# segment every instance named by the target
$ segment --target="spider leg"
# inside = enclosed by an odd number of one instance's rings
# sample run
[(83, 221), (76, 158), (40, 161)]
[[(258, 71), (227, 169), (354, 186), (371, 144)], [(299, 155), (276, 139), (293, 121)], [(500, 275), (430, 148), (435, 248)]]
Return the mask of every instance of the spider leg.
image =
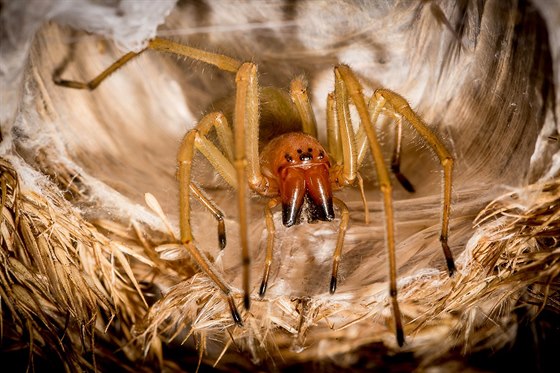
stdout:
[(224, 214), (213, 201), (209, 198), (192, 182), (189, 185), (192, 195), (202, 203), (206, 208), (214, 217), (218, 224), (218, 240), (220, 249), (224, 249), (227, 243), (225, 227), (224, 218)]
[(60, 74), (62, 73), (61, 69), (57, 69), (53, 75), (53, 80), (55, 84), (69, 88), (93, 90), (114, 72), (131, 60), (138, 56), (148, 49), (152, 49), (162, 52), (166, 52), (204, 62), (215, 66), (222, 70), (236, 72), (241, 64), (239, 61), (223, 55), (200, 50), (183, 45), (166, 39), (154, 38), (148, 42), (147, 47), (139, 52), (131, 52), (127, 53), (94, 78), (87, 82), (83, 82), (61, 79)]
[(338, 232), (338, 236), (336, 246), (333, 257), (333, 263), (331, 279), (330, 286), (330, 292), (332, 295), (336, 291), (338, 270), (345, 234), (348, 226), (349, 218), (349, 212), (348, 208), (345, 203), (341, 200), (333, 196), (333, 202), (337, 205), (341, 212), (341, 218)]
[[(369, 222), (369, 210), (367, 203), (362, 177), (357, 171), (361, 162), (360, 157), (363, 159), (365, 144), (358, 144), (356, 135), (361, 135), (359, 131), (355, 136), (352, 124), (346, 88), (343, 82), (335, 72), (335, 90), (333, 98), (328, 97), (327, 106), (327, 127), (328, 133), (334, 133), (338, 132), (337, 137), (333, 136), (333, 141), (339, 141), (342, 154), (342, 168), (341, 177), (343, 181), (340, 185), (348, 185), (352, 184), (357, 180), (364, 209), (364, 220), (367, 225)], [(332, 148), (339, 148), (334, 143)], [(334, 99), (334, 104), (328, 102)], [(329, 116), (333, 118), (330, 121)]]
[[(395, 120), (396, 124), (395, 144), (391, 164), (391, 170), (404, 189), (411, 193), (415, 192), (415, 189), (408, 179), (400, 170), (400, 160), (402, 145), (402, 116), (396, 114), (396, 113), (385, 110), (381, 113), (389, 116)], [(356, 134), (356, 138), (358, 153), (358, 168), (360, 167), (365, 157), (368, 143), (368, 139), (363, 127), (363, 123), (361, 123)], [(376, 102), (373, 95), (368, 104), (369, 116), (372, 117)], [(376, 122), (372, 120), (372, 124)]]
[(234, 164), (238, 186), (237, 195), (239, 218), (240, 235), (242, 254), (244, 301), (245, 309), (250, 309), (250, 258), (249, 254), (247, 197), (249, 185), (253, 188), (257, 189), (262, 186), (263, 177), (260, 170), (258, 147), (259, 111), (257, 72), (257, 66), (252, 63), (244, 63), (239, 69), (236, 76), (237, 85), (234, 121), (235, 140), (234, 147)]
[(335, 70), (335, 115), (339, 130), (341, 143), (343, 164), (342, 165), (342, 179), (348, 184), (352, 184), (356, 178), (357, 172), (357, 155), (356, 144), (353, 126), (352, 127), (348, 98), (348, 93), (344, 83), (336, 69)]
[(302, 77), (298, 77), (293, 79), (290, 85), (290, 95), (301, 117), (303, 126), (303, 132), (311, 135), (317, 139), (317, 125), (311, 104), (307, 92), (307, 83)]
[[(70, 88), (94, 90), (115, 71), (148, 49), (169, 53), (214, 65), (222, 70), (237, 73), (236, 130), (235, 143), (227, 126), (219, 123), (226, 121), (221, 114), (215, 113), (205, 117), (201, 122), (208, 121), (211, 125), (202, 124), (188, 133), (183, 140), (178, 154), (180, 193), (180, 219), (181, 241), (199, 266), (216, 284), (226, 296), (235, 322), (242, 326), (242, 321), (234, 302), (230, 289), (194, 244), (190, 221), (190, 199), (191, 191), (210, 211), (214, 211), (208, 199), (196, 192), (197, 188), (191, 182), (191, 170), (195, 147), (207, 158), (228, 184), (238, 190), (240, 228), (243, 262), (243, 285), (245, 293), (244, 299), (245, 307), (249, 309), (249, 258), (247, 232), (246, 191), (247, 187), (245, 166), (249, 166), (249, 175), (254, 178), (249, 181), (261, 180), (258, 157), (258, 96), (256, 82), (256, 67), (252, 64), (245, 64), (224, 55), (208, 52), (163, 39), (155, 38), (148, 42), (147, 47), (139, 52), (129, 52), (115, 62), (93, 79), (87, 82), (83, 82), (61, 79), (62, 69), (57, 69), (53, 76), (54, 84)], [(213, 126), (217, 130), (218, 140), (226, 155), (204, 136), (208, 129)], [(245, 141), (243, 134), (245, 124), (250, 130), (249, 137), (254, 140), (246, 142), (251, 148), (245, 157)], [(255, 73), (247, 72), (247, 66), (251, 66)], [(221, 240), (221, 245), (225, 244), (225, 234)], [(231, 151), (233, 144), (235, 153)]]
[[(373, 156), (377, 175), (383, 197), (386, 233), (386, 240), (388, 251), (389, 273), (389, 287), (396, 330), (396, 336), (399, 346), (404, 345), (404, 335), (400, 310), (397, 299), (396, 264), (393, 209), (392, 202), (392, 188), (387, 168), (386, 168), (380, 146), (371, 120), (368, 111), (362, 91), (362, 87), (348, 66), (340, 65), (335, 68), (335, 76), (341, 81), (358, 112), (364, 130), (366, 134), (370, 149)], [(377, 116), (381, 108), (376, 110)]]
[[(197, 247), (194, 242), (190, 221), (190, 215), (191, 211), (190, 202), (190, 194), (194, 186), (191, 181), (192, 164), (194, 155), (195, 148), (200, 150), (206, 142), (213, 145), (200, 134), (199, 127), (203, 129), (207, 128), (206, 123), (212, 120), (212, 114), (203, 118), (200, 125), (187, 133), (182, 141), (178, 154), (178, 169), (180, 206), (180, 230), (182, 243), (201, 270), (209, 276), (225, 295), (233, 318), (238, 325), (242, 325), (242, 320), (234, 301), (230, 288)], [(233, 168), (225, 156), (221, 155), (224, 168)], [(217, 149), (211, 150), (209, 154), (213, 155), (221, 154)], [(218, 163), (215, 158), (209, 157), (210, 163)]]
[(336, 119), (336, 112), (335, 97), (333, 92), (330, 92), (327, 97), (326, 113), (327, 133), (327, 142), (328, 146), (329, 154), (336, 164), (342, 163), (342, 149), (340, 137), (340, 133), (338, 123)]
[(364, 208), (364, 222), (365, 224), (369, 224), (370, 220), (369, 207), (368, 209), (367, 200), (365, 195), (364, 182), (362, 177), (359, 172), (358, 174), (357, 172), (357, 181), (363, 206)]
[(425, 140), (439, 158), (443, 171), (443, 211), (442, 216), (440, 240), (448, 269), (449, 275), (452, 276), (456, 269), (452, 253), (448, 244), (449, 222), (452, 192), (452, 182), (453, 158), (449, 152), (443, 144), (438, 138), (427, 126), (422, 120), (410, 107), (407, 101), (401, 96), (387, 89), (377, 89), (374, 94), (379, 110), (387, 103), (391, 106), (387, 108), (404, 117)]
[(404, 189), (411, 193), (416, 192), (413, 186), (410, 182), (400, 170), (400, 164), (402, 144), (402, 116), (396, 114), (395, 118), (396, 124), (396, 129), (395, 142), (394, 149), (391, 162), (391, 170)]
[(265, 294), (267, 288), (269, 276), (270, 268), (272, 261), (274, 241), (275, 229), (273, 218), (272, 209), (278, 205), (282, 201), (278, 198), (274, 198), (269, 200), (269, 201), (265, 207), (265, 214), (267, 234), (267, 244), (266, 251), (265, 266), (262, 280), (259, 292), (259, 296), (262, 298)]
[[(213, 127), (216, 131), (218, 140), (223, 150), (227, 155), (229, 160), (233, 159), (232, 150), (233, 142), (231, 130), (223, 113), (211, 113), (204, 117), (198, 124), (196, 128), (199, 135), (195, 139), (195, 147), (210, 161), (214, 168), (221, 174), (225, 175), (224, 177), (234, 188), (236, 184), (233, 177), (233, 170), (231, 164), (226, 160), (224, 160), (222, 155), (212, 142), (207, 140), (206, 136)], [(205, 195), (195, 184), (191, 182), (190, 187), (192, 195), (201, 202), (214, 217), (218, 224), (218, 238), (220, 249), (224, 249), (226, 245), (226, 235), (225, 230), (224, 215), (214, 202)]]

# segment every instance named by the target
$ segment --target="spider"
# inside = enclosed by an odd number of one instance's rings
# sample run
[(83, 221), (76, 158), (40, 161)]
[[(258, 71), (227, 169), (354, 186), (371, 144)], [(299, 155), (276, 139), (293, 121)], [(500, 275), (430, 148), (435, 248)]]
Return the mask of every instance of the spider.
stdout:
[[(224, 282), (216, 270), (196, 246), (191, 226), (191, 196), (201, 202), (217, 221), (219, 246), (221, 250), (227, 245), (223, 213), (194, 182), (191, 173), (195, 151), (200, 152), (228, 184), (237, 191), (237, 200), (243, 273), (244, 308), (250, 308), (248, 220), (248, 193), (253, 192), (269, 199), (264, 212), (268, 234), (265, 263), (259, 294), (263, 298), (267, 289), (274, 243), (273, 209), (281, 204), (283, 225), (289, 227), (302, 221), (331, 221), (335, 218), (334, 205), (338, 208), (340, 215), (338, 235), (333, 256), (331, 280), (329, 289), (331, 294), (336, 291), (338, 269), (350, 212), (344, 202), (333, 195), (334, 191), (349, 186), (359, 186), (368, 219), (362, 179), (359, 173), (368, 148), (371, 152), (383, 200), (389, 270), (389, 290), (392, 306), (397, 343), (402, 346), (405, 340), (397, 296), (394, 225), (391, 183), (374, 127), (381, 114), (391, 117), (397, 126), (391, 170), (405, 189), (413, 193), (414, 187), (400, 171), (400, 162), (403, 118), (420, 134), (437, 155), (443, 169), (443, 207), (440, 239), (450, 277), (455, 272), (455, 265), (448, 243), (449, 220), (451, 199), (453, 158), (444, 145), (400, 95), (387, 89), (377, 89), (369, 99), (364, 96), (361, 84), (348, 66), (341, 64), (334, 67), (335, 87), (327, 99), (327, 150), (317, 139), (317, 128), (304, 79), (299, 77), (292, 80), (289, 93), (270, 87), (260, 88), (257, 81), (257, 66), (250, 62), (243, 63), (227, 56), (196, 49), (166, 39), (156, 38), (149, 41), (145, 50), (126, 54), (89, 82), (83, 82), (60, 79), (60, 70), (54, 71), (53, 80), (58, 85), (71, 88), (93, 90), (110, 75), (136, 56), (149, 49), (166, 52), (211, 64), (222, 70), (236, 74), (236, 89), (233, 128), (222, 112), (214, 112), (204, 116), (196, 126), (184, 136), (178, 152), (178, 177), (180, 192), (180, 240), (200, 269), (210, 277), (226, 297), (234, 322), (242, 327), (243, 322), (234, 300), (231, 287)], [(272, 101), (276, 107), (295, 112), (298, 117), (296, 124), (270, 123), (259, 119), (265, 104)], [(351, 124), (350, 104), (354, 105), (360, 120), (357, 132)], [(273, 124), (276, 133), (265, 136), (267, 127)], [(210, 140), (209, 134), (214, 129), (217, 140)]]

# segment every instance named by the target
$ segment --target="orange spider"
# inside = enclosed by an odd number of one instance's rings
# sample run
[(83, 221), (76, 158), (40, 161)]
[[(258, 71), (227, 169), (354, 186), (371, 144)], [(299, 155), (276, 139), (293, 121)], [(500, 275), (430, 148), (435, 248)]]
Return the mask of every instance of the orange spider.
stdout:
[[(443, 208), (440, 239), (450, 275), (456, 270), (448, 242), (453, 159), (444, 145), (400, 95), (386, 89), (377, 89), (367, 103), (359, 82), (348, 66), (340, 64), (334, 68), (335, 86), (327, 101), (327, 129), (328, 151), (318, 142), (316, 124), (304, 81), (300, 78), (293, 79), (289, 95), (273, 88), (259, 88), (257, 81), (257, 66), (252, 63), (242, 63), (226, 56), (188, 47), (168, 40), (154, 38), (142, 52), (126, 54), (90, 82), (85, 83), (60, 79), (60, 71), (55, 72), (54, 80), (56, 84), (71, 88), (94, 90), (101, 82), (127, 62), (148, 49), (167, 52), (205, 62), (236, 74), (236, 92), (233, 129), (222, 112), (207, 114), (183, 139), (178, 154), (178, 175), (180, 191), (180, 224), (181, 242), (201, 269), (215, 282), (227, 299), (233, 319), (238, 325), (242, 325), (242, 319), (235, 304), (231, 289), (196, 246), (190, 223), (190, 199), (192, 195), (213, 214), (218, 223), (218, 238), (221, 249), (227, 244), (222, 211), (192, 183), (191, 171), (195, 149), (203, 154), (227, 183), (237, 191), (237, 198), (243, 266), (244, 305), (247, 310), (250, 306), (248, 225), (247, 218), (247, 193), (252, 191), (270, 199), (264, 210), (268, 235), (265, 265), (259, 295), (264, 297), (267, 287), (274, 243), (274, 227), (272, 209), (282, 204), (282, 223), (288, 228), (307, 218), (308, 221), (330, 221), (335, 219), (334, 204), (340, 212), (339, 231), (333, 258), (330, 292), (336, 291), (338, 267), (349, 218), (349, 211), (343, 201), (333, 196), (333, 190), (358, 184), (365, 205), (363, 185), (359, 172), (368, 148), (373, 156), (377, 177), (383, 197), (390, 280), (389, 287), (398, 344), (403, 345), (404, 335), (397, 296), (394, 226), (391, 181), (373, 125), (382, 113), (396, 120), (397, 134), (391, 169), (405, 189), (413, 191), (413, 187), (400, 171), (400, 160), (403, 117), (422, 136), (437, 155), (443, 168)], [(299, 115), (299, 123), (295, 126), (259, 121), (260, 95), (273, 95), (276, 107), (290, 108)], [(352, 102), (361, 118), (358, 130), (353, 130), (349, 106)], [(276, 128), (273, 138), (262, 138), (263, 127), (272, 125)], [(217, 142), (211, 141), (206, 137), (212, 129), (217, 133)]]

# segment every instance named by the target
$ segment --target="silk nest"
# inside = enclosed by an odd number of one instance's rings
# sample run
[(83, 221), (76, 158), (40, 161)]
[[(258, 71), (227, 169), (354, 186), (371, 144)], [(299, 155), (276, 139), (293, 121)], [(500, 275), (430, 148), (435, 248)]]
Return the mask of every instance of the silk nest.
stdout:
[[(2, 106), (1, 181), (2, 192), (0, 298), (3, 350), (24, 350), (25, 361), (32, 365), (44, 360), (68, 370), (126, 368), (194, 369), (199, 363), (222, 369), (279, 369), (314, 362), (364, 370), (363, 357), (411, 354), (418, 367), (443, 366), (448, 356), (465, 356), (484, 349), (498, 350), (514, 342), (521, 316), (532, 319), (544, 311), (559, 314), (560, 231), (559, 52), (558, 6), (542, 1), (425, 1), (421, 2), (315, 1), (217, 2), (161, 1), (146, 7), (132, 1), (65, 1), (3, 2), (1, 17)], [(350, 225), (343, 250), (338, 291), (330, 296), (328, 286), (338, 221), (283, 228), (279, 212), (275, 212), (276, 240), (269, 289), (264, 299), (257, 297), (266, 240), (262, 198), (252, 197), (250, 220), (252, 308), (242, 312), (244, 327), (235, 326), (223, 295), (178, 244), (178, 187), (176, 177), (176, 153), (182, 137), (218, 100), (234, 93), (234, 77), (205, 64), (148, 51), (113, 75), (93, 92), (65, 89), (52, 84), (53, 72), (62, 65), (64, 78), (88, 81), (129, 50), (138, 50), (155, 35), (258, 64), (260, 84), (286, 88), (294, 76), (305, 75), (323, 142), (327, 94), (333, 89), (333, 65), (346, 63), (356, 72), (369, 95), (379, 86), (401, 93), (450, 149), (455, 159), (450, 241), (459, 272), (449, 278), (439, 241), (441, 206), (441, 165), (418, 134), (405, 127), (402, 169), (418, 190), (411, 195), (394, 183), (399, 298), (407, 342), (401, 349), (396, 345), (390, 304), (382, 203), (371, 158), (363, 168), (371, 223), (363, 223), (363, 207), (356, 187), (337, 194), (350, 206)], [(198, 245), (234, 290), (236, 302), (242, 310), (241, 264), (235, 196), (202, 156), (196, 159), (195, 178), (226, 214), (227, 248), (218, 250), (215, 221), (201, 206), (194, 205), (193, 228)], [(394, 133), (388, 120), (375, 127), (389, 162)]]

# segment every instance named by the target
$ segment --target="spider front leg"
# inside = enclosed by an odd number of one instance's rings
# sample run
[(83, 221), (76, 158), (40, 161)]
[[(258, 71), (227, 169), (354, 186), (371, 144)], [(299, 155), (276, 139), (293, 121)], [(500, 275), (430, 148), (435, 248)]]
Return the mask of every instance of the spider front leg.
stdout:
[[(392, 201), (392, 187), (387, 168), (384, 162), (384, 158), (371, 120), (368, 111), (362, 91), (362, 87), (348, 66), (340, 65), (335, 68), (335, 90), (338, 86), (341, 93), (336, 95), (336, 100), (341, 102), (336, 104), (348, 106), (348, 97), (354, 103), (361, 121), (360, 125), (366, 135), (370, 150), (374, 159), (375, 167), (378, 180), (383, 197), (386, 235), (386, 242), (388, 254), (389, 270), (389, 293), (391, 298), (396, 334), (397, 343), (401, 346), (404, 344), (404, 334), (401, 314), (397, 299), (396, 264), (393, 208)], [(357, 167), (357, 159), (354, 167)]]
[(236, 86), (237, 84), (234, 118), (234, 162), (237, 184), (237, 194), (243, 273), (244, 305), (247, 311), (250, 307), (250, 263), (248, 233), (248, 219), (247, 202), (249, 187), (254, 190), (261, 190), (264, 186), (264, 179), (261, 173), (258, 144), (259, 132), (259, 106), (257, 72), (257, 66), (252, 63), (244, 63), (239, 69), (236, 76)]

